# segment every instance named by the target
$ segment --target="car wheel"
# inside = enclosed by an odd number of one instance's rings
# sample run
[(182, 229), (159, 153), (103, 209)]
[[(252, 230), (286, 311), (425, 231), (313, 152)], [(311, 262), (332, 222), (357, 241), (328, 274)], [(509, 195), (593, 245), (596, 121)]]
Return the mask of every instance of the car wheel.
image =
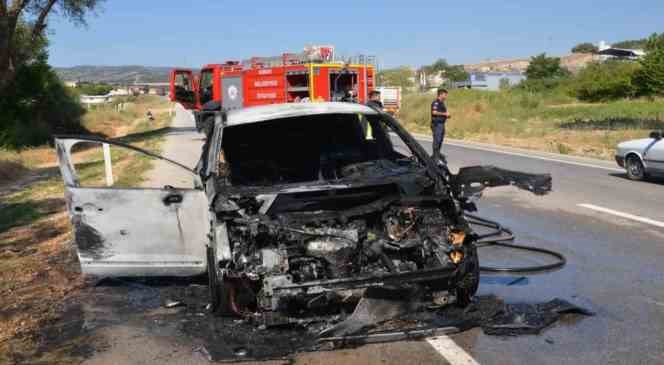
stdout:
[(467, 255), (465, 264), (466, 268), (465, 273), (457, 283), (457, 286), (455, 290), (456, 300), (456, 305), (460, 307), (467, 307), (471, 302), (473, 297), (479, 288), (480, 274), (480, 267), (477, 253), (477, 249), (475, 245), (471, 245), (473, 246), (467, 250)]
[(644, 180), (646, 176), (645, 168), (639, 157), (634, 155), (630, 155), (626, 160), (625, 166), (627, 175), (629, 179), (639, 181)]
[(219, 288), (217, 271), (215, 263), (215, 258), (214, 251), (212, 247), (208, 246), (206, 254), (207, 254), (207, 262), (208, 280), (211, 311), (215, 312), (219, 309), (220, 303), (220, 292)]

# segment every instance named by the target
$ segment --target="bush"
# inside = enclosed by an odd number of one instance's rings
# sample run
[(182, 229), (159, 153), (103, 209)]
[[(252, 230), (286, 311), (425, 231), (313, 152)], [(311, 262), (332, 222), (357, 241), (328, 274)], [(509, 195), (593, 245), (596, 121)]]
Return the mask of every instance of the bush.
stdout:
[(0, 146), (9, 149), (14, 149), (42, 144), (48, 141), (53, 133), (77, 133), (85, 131), (79, 124), (84, 111), (80, 105), (77, 97), (68, 90), (64, 86), (50, 66), (43, 59), (20, 67), (13, 82), (0, 97)]
[(583, 43), (578, 44), (571, 49), (572, 54), (573, 53), (596, 53), (599, 51), (598, 47), (591, 43), (587, 42)]
[(564, 86), (567, 79), (559, 78), (548, 78), (546, 79), (527, 79), (518, 84), (516, 88), (532, 93), (536, 93), (551, 92)]
[(571, 91), (578, 99), (591, 102), (604, 101), (621, 98), (633, 97), (638, 93), (638, 88), (634, 81), (634, 77), (640, 69), (640, 65), (634, 62), (614, 61), (607, 61), (602, 63), (592, 63), (585, 67), (574, 79), (571, 86)]
[(106, 95), (113, 90), (113, 86), (107, 84), (101, 83), (97, 84), (93, 83), (82, 83), (77, 86), (77, 90), (84, 95)]
[(519, 100), (519, 104), (523, 109), (532, 110), (536, 109), (540, 106), (541, 102), (541, 98), (542, 97), (537, 94), (529, 93), (524, 93)]

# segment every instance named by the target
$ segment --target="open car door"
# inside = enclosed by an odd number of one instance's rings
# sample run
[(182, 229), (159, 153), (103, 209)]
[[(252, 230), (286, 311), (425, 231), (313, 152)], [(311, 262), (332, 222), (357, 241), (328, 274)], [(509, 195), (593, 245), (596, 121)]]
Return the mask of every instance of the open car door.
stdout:
[(170, 100), (174, 102), (178, 102), (183, 105), (186, 109), (192, 109), (196, 108), (198, 99), (197, 84), (192, 71), (188, 69), (173, 69), (170, 73), (170, 78), (169, 82), (170, 88)]
[[(127, 144), (91, 137), (78, 137), (55, 137), (55, 144), (61, 172), (64, 180), (66, 204), (75, 234), (75, 243), (83, 273), (101, 276), (190, 276), (204, 273), (206, 269), (206, 248), (210, 226), (209, 205), (198, 176), (185, 166)], [(152, 157), (156, 163), (173, 165), (187, 174), (191, 174), (190, 188), (176, 188), (169, 186), (154, 188), (132, 187), (117, 187), (114, 181), (112, 161), (120, 161), (130, 152), (145, 160)], [(94, 176), (96, 180), (87, 182), (89, 176)], [(80, 162), (84, 157), (87, 162)]]

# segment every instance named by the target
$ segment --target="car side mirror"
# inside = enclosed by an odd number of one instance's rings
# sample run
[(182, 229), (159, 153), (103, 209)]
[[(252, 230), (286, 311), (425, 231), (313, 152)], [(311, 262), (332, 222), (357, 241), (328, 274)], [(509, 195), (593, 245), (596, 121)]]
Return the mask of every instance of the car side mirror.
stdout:
[(662, 131), (654, 131), (650, 133), (650, 138), (654, 138), (652, 139), (658, 140), (662, 139)]

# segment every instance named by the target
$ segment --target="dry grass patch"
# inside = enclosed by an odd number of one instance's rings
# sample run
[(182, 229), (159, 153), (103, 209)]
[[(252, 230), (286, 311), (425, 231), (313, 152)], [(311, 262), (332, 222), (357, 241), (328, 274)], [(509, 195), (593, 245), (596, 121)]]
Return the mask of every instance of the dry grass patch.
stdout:
[[(17, 361), (12, 356), (22, 353), (28, 354), (37, 351), (39, 339), (35, 334), (45, 325), (62, 315), (62, 302), (83, 285), (75, 252), (72, 246), (72, 233), (65, 208), (64, 189), (53, 148), (48, 145), (16, 152), (0, 151), (0, 177), (10, 176), (12, 180), (0, 180), (4, 185), (0, 195), (0, 363), (9, 363)], [(114, 137), (133, 137), (136, 145), (158, 152), (164, 133), (146, 133), (153, 129), (163, 129), (170, 123), (168, 104), (153, 98), (139, 99), (135, 102), (135, 114), (116, 118), (109, 122), (97, 115), (100, 110), (89, 111), (90, 125), (85, 125), (90, 131)], [(114, 170), (119, 181), (138, 186), (144, 172), (150, 169), (151, 161), (134, 154), (119, 152), (113, 154)], [(102, 181), (103, 163), (94, 150), (82, 150), (74, 153), (77, 160), (84, 157), (94, 162), (86, 165), (78, 172), (83, 176)], [(150, 107), (157, 119), (150, 123), (143, 114)], [(15, 179), (19, 170), (23, 172), (21, 179)], [(105, 109), (102, 114), (108, 115)]]
[[(524, 91), (512, 90), (495, 92), (472, 90), (452, 90), (446, 104), (453, 117), (447, 122), (447, 136), (454, 138), (573, 155), (584, 156), (612, 160), (616, 144), (629, 139), (644, 138), (652, 129), (664, 129), (664, 99), (644, 100), (621, 100), (603, 103), (580, 103), (564, 95), (552, 93), (533, 94)], [(399, 118), (406, 128), (413, 132), (430, 134), (430, 104), (434, 98), (434, 94), (411, 94), (404, 97)]]

